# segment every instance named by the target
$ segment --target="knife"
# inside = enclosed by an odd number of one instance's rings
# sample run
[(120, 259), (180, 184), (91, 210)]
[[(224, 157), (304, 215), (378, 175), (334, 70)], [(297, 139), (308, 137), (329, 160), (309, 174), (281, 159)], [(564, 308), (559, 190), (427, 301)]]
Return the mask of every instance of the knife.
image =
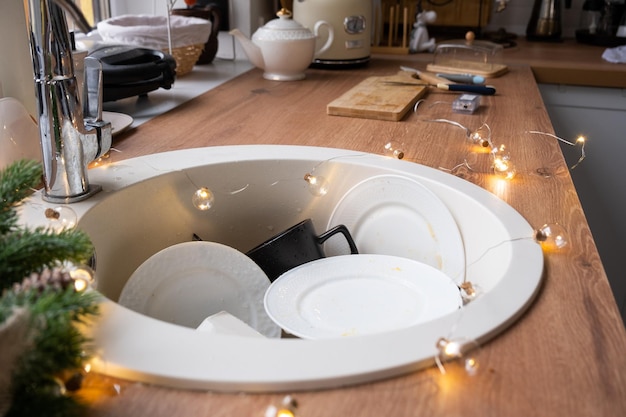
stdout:
[[(406, 66), (400, 66), (401, 70), (415, 73), (421, 80), (425, 81), (426, 85), (435, 87), (443, 90), (467, 92), (484, 95), (493, 95), (497, 92), (493, 86), (489, 86), (466, 84), (452, 84), (447, 79), (439, 77), (433, 74), (425, 72)], [(409, 85), (413, 83), (405, 83)]]
[(459, 74), (437, 73), (436, 76), (455, 82), (461, 83), (481, 85), (485, 84), (485, 79), (484, 77), (472, 74)]
[(389, 85), (412, 86), (426, 86), (435, 87), (442, 90), (454, 91), (463, 92), (468, 92), (476, 94), (487, 95), (493, 95), (496, 93), (496, 89), (494, 87), (490, 86), (463, 84), (429, 83), (417, 83), (398, 81), (385, 81), (384, 83)]

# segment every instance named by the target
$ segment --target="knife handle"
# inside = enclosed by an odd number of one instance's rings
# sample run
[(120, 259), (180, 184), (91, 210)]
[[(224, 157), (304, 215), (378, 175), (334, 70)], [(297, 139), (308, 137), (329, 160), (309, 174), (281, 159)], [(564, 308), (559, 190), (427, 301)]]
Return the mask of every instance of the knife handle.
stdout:
[(493, 95), (496, 93), (496, 89), (491, 86), (474, 85), (462, 84), (449, 84), (439, 83), (435, 86), (440, 89), (452, 91), (467, 92), (484, 95)]

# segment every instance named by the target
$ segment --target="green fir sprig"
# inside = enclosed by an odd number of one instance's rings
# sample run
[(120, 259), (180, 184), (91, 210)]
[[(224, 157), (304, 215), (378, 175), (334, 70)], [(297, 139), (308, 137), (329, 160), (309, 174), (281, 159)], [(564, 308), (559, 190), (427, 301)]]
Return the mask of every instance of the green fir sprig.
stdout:
[(87, 234), (77, 229), (57, 231), (42, 227), (30, 229), (18, 224), (18, 207), (40, 182), (41, 165), (33, 161), (22, 160), (14, 163), (0, 172), (0, 326), (18, 310), (24, 309), (28, 311), (28, 341), (13, 370), (10, 387), (11, 403), (5, 416), (81, 416), (85, 407), (71, 395), (66, 394), (62, 376), (81, 369), (87, 356), (88, 340), (79, 329), (79, 325), (88, 325), (98, 313), (98, 293), (90, 291), (76, 291), (73, 285), (51, 286), (44, 280), (40, 286), (25, 285), (25, 278), (35, 279), (50, 270), (60, 271), (59, 266), (68, 261), (77, 264), (85, 263), (94, 251)]

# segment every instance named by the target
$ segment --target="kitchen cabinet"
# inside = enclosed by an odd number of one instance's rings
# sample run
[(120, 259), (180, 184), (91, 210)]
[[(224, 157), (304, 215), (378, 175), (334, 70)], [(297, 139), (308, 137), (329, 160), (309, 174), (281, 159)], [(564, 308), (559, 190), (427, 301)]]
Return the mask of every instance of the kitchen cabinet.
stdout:
[[(612, 88), (598, 88), (551, 84), (539, 84), (540, 90), (549, 115), (557, 135), (572, 142), (581, 134), (588, 138), (585, 148), (588, 155), (583, 163), (570, 172), (596, 242), (607, 275), (623, 318), (626, 322), (626, 280), (623, 272), (626, 268), (626, 216), (626, 187), (624, 183), (624, 175), (626, 152), (626, 89)], [(571, 146), (561, 144), (564, 155), (573, 164), (579, 156)]]

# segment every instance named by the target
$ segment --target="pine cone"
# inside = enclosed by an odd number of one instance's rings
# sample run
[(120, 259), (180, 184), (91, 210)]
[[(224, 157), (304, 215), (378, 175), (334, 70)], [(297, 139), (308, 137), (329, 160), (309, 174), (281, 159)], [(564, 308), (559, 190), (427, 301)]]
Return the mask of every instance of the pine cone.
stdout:
[(70, 275), (70, 273), (60, 268), (56, 268), (52, 269), (45, 269), (39, 273), (35, 272), (28, 277), (27, 277), (20, 283), (15, 283), (12, 290), (17, 293), (33, 289), (43, 292), (46, 289), (52, 288), (56, 290), (65, 290), (69, 286), (73, 286), (73, 280)]

